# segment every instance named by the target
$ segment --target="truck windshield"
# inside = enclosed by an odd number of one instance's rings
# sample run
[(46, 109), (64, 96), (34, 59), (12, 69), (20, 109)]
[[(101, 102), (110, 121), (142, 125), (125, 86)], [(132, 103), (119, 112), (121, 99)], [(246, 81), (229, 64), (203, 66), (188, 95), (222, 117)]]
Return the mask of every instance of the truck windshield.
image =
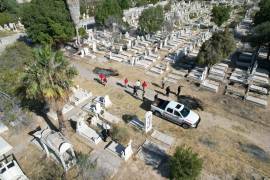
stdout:
[(185, 107), (180, 111), (183, 117), (187, 117), (190, 112), (190, 110)]

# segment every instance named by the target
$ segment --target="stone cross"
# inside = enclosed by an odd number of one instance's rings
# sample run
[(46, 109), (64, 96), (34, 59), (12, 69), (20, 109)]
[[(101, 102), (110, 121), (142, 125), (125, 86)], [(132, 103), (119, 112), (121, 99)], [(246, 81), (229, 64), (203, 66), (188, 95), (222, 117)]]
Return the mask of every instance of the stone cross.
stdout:
[(146, 112), (145, 117), (145, 133), (147, 133), (152, 130), (152, 113), (153, 112), (150, 111)]

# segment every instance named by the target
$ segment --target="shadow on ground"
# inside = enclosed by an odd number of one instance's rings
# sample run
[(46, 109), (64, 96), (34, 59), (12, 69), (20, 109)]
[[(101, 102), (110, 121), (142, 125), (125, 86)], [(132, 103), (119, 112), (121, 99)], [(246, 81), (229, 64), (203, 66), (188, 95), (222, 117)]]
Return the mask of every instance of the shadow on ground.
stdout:
[(181, 95), (177, 98), (179, 103), (183, 104), (189, 108), (195, 110), (199, 109), (200, 110), (204, 110), (204, 109), (203, 105), (204, 106), (203, 102), (199, 99), (198, 98), (186, 95)]

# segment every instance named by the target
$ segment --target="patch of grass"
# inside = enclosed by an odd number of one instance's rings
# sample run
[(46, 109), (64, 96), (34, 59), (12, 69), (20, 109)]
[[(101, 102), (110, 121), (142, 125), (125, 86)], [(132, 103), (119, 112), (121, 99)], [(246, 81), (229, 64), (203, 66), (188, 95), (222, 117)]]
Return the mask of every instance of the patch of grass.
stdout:
[(113, 140), (123, 145), (129, 144), (128, 143), (130, 139), (130, 133), (128, 129), (127, 128), (127, 127), (122, 126), (118, 125), (114, 125), (112, 131), (111, 136)]

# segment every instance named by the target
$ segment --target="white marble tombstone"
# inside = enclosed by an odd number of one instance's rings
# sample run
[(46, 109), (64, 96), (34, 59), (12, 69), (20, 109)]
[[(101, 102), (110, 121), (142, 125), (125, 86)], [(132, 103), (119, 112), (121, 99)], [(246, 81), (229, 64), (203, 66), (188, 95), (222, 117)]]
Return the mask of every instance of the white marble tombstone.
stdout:
[(112, 104), (112, 103), (108, 95), (105, 95), (104, 98), (104, 107), (107, 108), (111, 106)]
[(160, 50), (163, 46), (163, 41), (160, 41), (159, 46), (160, 44)]
[(89, 55), (90, 55), (89, 49), (86, 47), (87, 48), (83, 48), (84, 52), (86, 56)]
[(85, 55), (85, 53), (83, 49), (80, 51), (80, 57), (84, 57)]
[(131, 60), (131, 62), (130, 62), (133, 67), (135, 63), (135, 57), (132, 57)]
[(121, 45), (119, 48), (119, 52), (122, 52), (123, 50)]
[(132, 47), (132, 45), (131, 40), (128, 40), (127, 47), (128, 49)]
[(109, 59), (113, 58), (112, 57), (112, 52), (110, 51), (109, 55)]
[(100, 103), (96, 103), (95, 106), (95, 112), (96, 114), (100, 114), (102, 110), (101, 104)]
[(92, 47), (93, 52), (96, 52), (97, 50), (96, 46), (96, 42), (93, 42)]
[(130, 140), (127, 146), (122, 153), (122, 157), (123, 157), (125, 161), (129, 159), (133, 153), (132, 149), (132, 145), (130, 144), (132, 144), (132, 140)]
[(158, 48), (156, 46), (155, 48), (155, 52), (157, 53), (158, 52)]
[(153, 112), (150, 111), (146, 112), (145, 117), (145, 133), (147, 133), (152, 130), (152, 113)]

